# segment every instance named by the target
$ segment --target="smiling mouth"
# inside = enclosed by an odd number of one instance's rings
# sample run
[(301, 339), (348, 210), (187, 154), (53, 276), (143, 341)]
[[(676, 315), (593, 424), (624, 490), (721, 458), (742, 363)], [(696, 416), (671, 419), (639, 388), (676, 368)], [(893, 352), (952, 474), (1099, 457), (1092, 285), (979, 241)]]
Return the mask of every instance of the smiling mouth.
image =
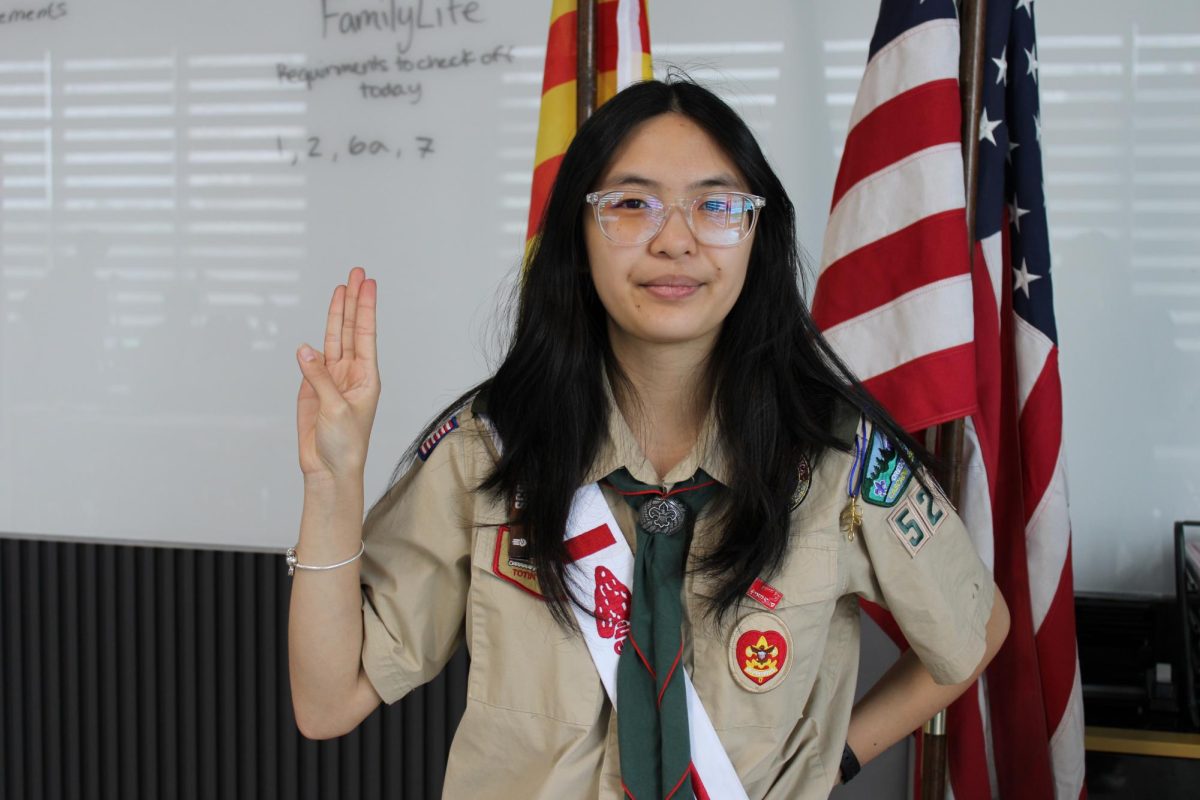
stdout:
[(678, 299), (690, 296), (696, 292), (703, 284), (692, 279), (680, 277), (664, 277), (642, 284), (640, 286), (653, 296), (664, 299)]

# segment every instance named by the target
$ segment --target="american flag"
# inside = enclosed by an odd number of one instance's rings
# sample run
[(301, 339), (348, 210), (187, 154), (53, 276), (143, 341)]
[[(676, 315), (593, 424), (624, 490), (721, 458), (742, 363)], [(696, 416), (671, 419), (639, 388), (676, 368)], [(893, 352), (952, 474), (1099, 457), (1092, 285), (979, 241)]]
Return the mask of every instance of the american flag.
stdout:
[[(1075, 637), (1070, 533), (1062, 443), (1061, 403), (1040, 150), (1041, 128), (1032, 0), (1004, 0), (988, 3), (973, 268), (968, 266), (959, 138), (958, 27), (953, 0), (883, 0), (834, 193), (813, 313), (835, 347), (882, 402), (911, 431), (966, 416), (966, 470), (960, 509), (984, 562), (992, 568), (1013, 617), (1009, 637), (983, 678), (948, 709), (950, 784), (957, 798), (1079, 798), (1085, 796), (1082, 702)], [(868, 610), (896, 637), (900, 633), (878, 608)]]

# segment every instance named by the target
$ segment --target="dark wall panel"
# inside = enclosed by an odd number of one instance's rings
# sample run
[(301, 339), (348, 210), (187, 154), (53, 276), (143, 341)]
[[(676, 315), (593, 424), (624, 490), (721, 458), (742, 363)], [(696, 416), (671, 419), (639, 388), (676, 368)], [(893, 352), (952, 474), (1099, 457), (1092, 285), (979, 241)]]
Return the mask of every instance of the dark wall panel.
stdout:
[(290, 585), (281, 555), (14, 539), (0, 539), (0, 800), (172, 798), (187, 800), (354, 800), (439, 798), (449, 744), (465, 704), (467, 659), (460, 651), (440, 677), (395, 705), (377, 710), (355, 731), (337, 740), (317, 742), (302, 738), (294, 724), (288, 682), (286, 624)]

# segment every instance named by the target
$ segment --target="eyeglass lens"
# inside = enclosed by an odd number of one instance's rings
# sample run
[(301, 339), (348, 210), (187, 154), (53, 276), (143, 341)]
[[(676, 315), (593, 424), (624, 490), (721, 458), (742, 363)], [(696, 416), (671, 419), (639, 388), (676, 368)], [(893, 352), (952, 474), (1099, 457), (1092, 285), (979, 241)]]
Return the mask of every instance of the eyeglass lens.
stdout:
[[(661, 227), (669, 209), (660, 198), (652, 194), (628, 191), (609, 192), (600, 197), (596, 205), (598, 219), (603, 233), (612, 240), (623, 243), (641, 243), (653, 237)], [(690, 226), (698, 241), (706, 245), (725, 246), (736, 244), (748, 235), (753, 226), (755, 210), (752, 200), (739, 194), (727, 193), (709, 193), (695, 199), (690, 217)]]

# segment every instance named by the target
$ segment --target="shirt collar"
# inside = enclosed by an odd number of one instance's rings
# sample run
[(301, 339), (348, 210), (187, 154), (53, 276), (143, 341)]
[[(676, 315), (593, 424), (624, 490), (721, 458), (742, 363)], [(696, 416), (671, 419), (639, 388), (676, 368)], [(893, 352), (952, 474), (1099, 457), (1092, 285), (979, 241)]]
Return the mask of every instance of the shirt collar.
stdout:
[(602, 380), (608, 410), (607, 431), (584, 481), (590, 483), (597, 481), (620, 467), (625, 467), (636, 480), (653, 486), (670, 485), (690, 479), (697, 469), (703, 469), (709, 476), (728, 486), (727, 463), (717, 424), (715, 403), (711, 403), (696, 442), (690, 452), (665, 475), (659, 476), (653, 465), (644, 454), (616, 403), (606, 370)]

